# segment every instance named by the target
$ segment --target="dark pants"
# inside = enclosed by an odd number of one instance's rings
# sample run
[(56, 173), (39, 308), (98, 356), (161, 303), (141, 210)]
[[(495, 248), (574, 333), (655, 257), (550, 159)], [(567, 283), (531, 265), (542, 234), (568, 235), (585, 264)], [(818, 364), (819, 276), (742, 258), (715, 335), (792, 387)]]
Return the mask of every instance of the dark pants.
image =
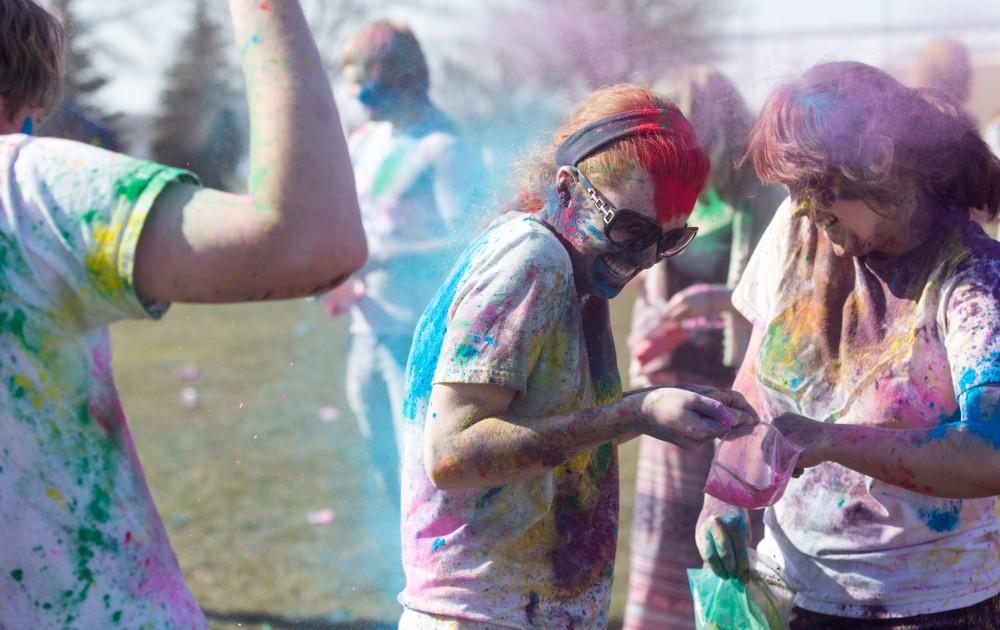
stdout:
[(1000, 629), (1000, 594), (980, 603), (964, 608), (948, 611), (901, 618), (849, 618), (820, 614), (795, 607), (792, 612), (789, 630), (893, 630), (960, 629), (985, 630)]

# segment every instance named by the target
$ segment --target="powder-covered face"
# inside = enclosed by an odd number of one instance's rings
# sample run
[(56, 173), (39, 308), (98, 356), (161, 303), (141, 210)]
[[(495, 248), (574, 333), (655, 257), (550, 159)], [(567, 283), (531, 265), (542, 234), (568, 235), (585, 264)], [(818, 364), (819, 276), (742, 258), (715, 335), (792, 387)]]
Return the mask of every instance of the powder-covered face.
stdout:
[(830, 239), (835, 255), (842, 257), (859, 257), (874, 253), (896, 254), (906, 250), (906, 244), (899, 241), (906, 238), (908, 231), (902, 228), (909, 219), (912, 209), (904, 206), (880, 208), (878, 212), (847, 187), (835, 180), (823, 186), (790, 187), (798, 216), (806, 216)]
[[(635, 275), (656, 263), (656, 243), (639, 252), (629, 253), (610, 241), (604, 233), (605, 221), (569, 167), (562, 167), (557, 177), (558, 198), (555, 207), (549, 211), (546, 220), (570, 245), (569, 251), (573, 266), (576, 285), (581, 295), (592, 295), (608, 299), (615, 297)], [(643, 169), (635, 167), (624, 178), (624, 184), (617, 188), (602, 186), (599, 181), (592, 182), (603, 196), (616, 208), (628, 208), (655, 220), (657, 213), (654, 203), (654, 186), (651, 176)], [(688, 207), (687, 212), (675, 215), (659, 225), (665, 231), (683, 226), (691, 211)]]
[(346, 64), (342, 69), (342, 75), (349, 86), (351, 95), (359, 101), (364, 108), (367, 115), (373, 121), (388, 120), (399, 107), (399, 99), (390, 91), (380, 87), (370, 77), (366, 76), (362, 67), (357, 64)]

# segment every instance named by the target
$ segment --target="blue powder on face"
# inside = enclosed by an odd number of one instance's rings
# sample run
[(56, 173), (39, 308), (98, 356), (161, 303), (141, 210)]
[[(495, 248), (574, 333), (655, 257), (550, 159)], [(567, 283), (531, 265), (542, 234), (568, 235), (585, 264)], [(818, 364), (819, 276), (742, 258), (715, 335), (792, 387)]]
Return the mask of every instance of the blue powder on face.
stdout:
[(21, 128), (20, 133), (27, 135), (31, 135), (33, 132), (33, 119), (30, 117), (26, 117)]
[(437, 551), (446, 544), (444, 538), (440, 538), (440, 537), (435, 539), (432, 543), (431, 550), (435, 552)]
[(917, 514), (930, 530), (941, 533), (949, 532), (955, 529), (959, 523), (962, 504), (962, 500), (948, 500), (943, 507), (936, 507), (917, 510)]

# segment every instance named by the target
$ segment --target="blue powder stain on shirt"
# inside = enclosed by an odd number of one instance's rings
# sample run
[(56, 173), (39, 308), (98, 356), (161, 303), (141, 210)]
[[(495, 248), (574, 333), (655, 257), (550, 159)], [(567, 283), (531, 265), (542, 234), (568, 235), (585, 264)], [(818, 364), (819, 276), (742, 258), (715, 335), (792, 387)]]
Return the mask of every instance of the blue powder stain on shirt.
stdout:
[(437, 551), (446, 544), (444, 538), (439, 537), (433, 541), (431, 546), (431, 550), (435, 552)]
[(947, 500), (944, 506), (921, 509), (917, 509), (917, 514), (926, 525), (933, 531), (942, 533), (951, 531), (955, 529), (959, 523), (962, 504), (962, 500)]
[(483, 235), (469, 246), (457, 262), (443, 285), (425, 310), (417, 325), (407, 364), (405, 396), (403, 407), (404, 420), (412, 422), (417, 420), (417, 409), (419, 401), (429, 399), (434, 376), (447, 328), (448, 313), (454, 301), (459, 284), (465, 277), (472, 260), (488, 242), (487, 235)]
[(964, 370), (959, 378), (957, 387), (959, 407), (953, 414), (942, 415), (941, 422), (938, 426), (928, 432), (927, 437), (921, 444), (946, 437), (950, 429), (954, 429), (959, 424), (966, 426), (969, 434), (977, 437), (988, 443), (995, 449), (1000, 450), (1000, 405), (983, 408), (984, 397), (983, 386), (1000, 386), (1000, 352), (993, 352), (975, 367)]
[(496, 346), (496, 339), (491, 336), (469, 335), (470, 342), (462, 344), (458, 346), (454, 357), (456, 361), (462, 362), (474, 359), (480, 355), (484, 346)]
[(1000, 385), (1000, 352), (993, 352), (974, 368), (965, 369), (959, 380), (959, 391), (963, 392), (961, 403), (963, 419), (967, 424), (969, 433), (978, 437), (988, 443), (995, 449), (1000, 450), (1000, 405), (992, 405), (985, 401), (982, 386), (989, 385)]

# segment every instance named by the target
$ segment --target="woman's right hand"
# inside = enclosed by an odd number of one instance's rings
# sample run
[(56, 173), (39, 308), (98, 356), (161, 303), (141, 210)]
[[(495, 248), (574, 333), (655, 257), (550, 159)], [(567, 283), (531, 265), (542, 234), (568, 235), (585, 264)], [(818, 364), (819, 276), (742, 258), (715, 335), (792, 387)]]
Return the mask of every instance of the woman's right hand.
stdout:
[(725, 578), (736, 576), (745, 581), (749, 578), (749, 553), (750, 531), (748, 514), (746, 510), (706, 495), (704, 504), (696, 526), (696, 543), (702, 558), (718, 576)]
[(675, 444), (683, 448), (695, 448), (738, 427), (755, 425), (758, 421), (757, 414), (741, 394), (731, 390), (692, 386), (688, 389), (662, 387), (650, 390), (642, 394), (639, 417), (641, 433)]

